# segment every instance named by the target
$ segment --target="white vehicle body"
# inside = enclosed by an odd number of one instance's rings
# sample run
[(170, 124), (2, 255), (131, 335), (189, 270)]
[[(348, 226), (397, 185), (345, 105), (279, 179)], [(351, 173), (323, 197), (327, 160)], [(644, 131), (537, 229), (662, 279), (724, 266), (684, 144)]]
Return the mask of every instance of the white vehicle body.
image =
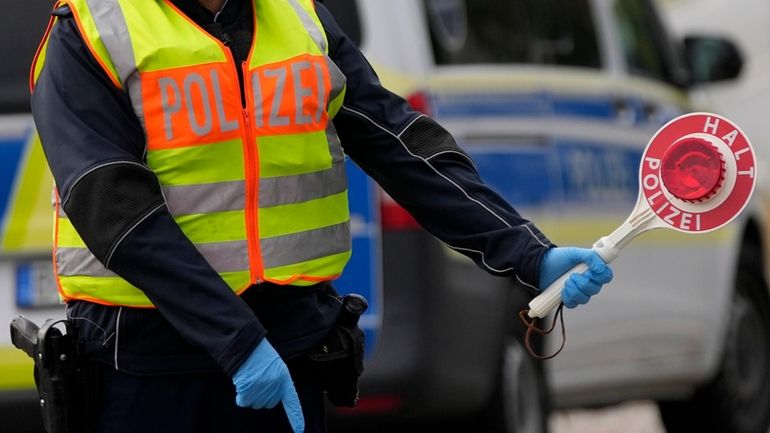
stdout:
[[(568, 338), (566, 350), (547, 366), (555, 400), (559, 406), (590, 405), (635, 398), (655, 398), (670, 393), (682, 395), (714, 373), (721, 354), (741, 233), (739, 221), (716, 234), (694, 237), (671, 232), (647, 234), (625, 249), (613, 266), (617, 278), (588, 306), (566, 314)], [(384, 83), (402, 92), (425, 90), (489, 93), (517, 90), (558, 91), (581, 97), (613, 97), (645, 100), (655, 108), (654, 118), (636, 127), (621, 109), (615, 119), (592, 120), (528, 116), (519, 119), (501, 118), (439, 120), (467, 150), (491, 137), (508, 137), (512, 143), (518, 138), (548, 134), (570, 136), (607, 146), (643, 149), (661, 123), (688, 109), (683, 91), (668, 84), (631, 75), (623, 62), (617, 27), (611, 15), (611, 0), (592, 1), (604, 64), (600, 71), (526, 65), (486, 66), (435, 66), (422, 4), (412, 0), (360, 1), (365, 30), (363, 51), (381, 73)], [(559, 217), (540, 209), (520, 209), (535, 221), (555, 243), (587, 246), (622, 222), (634, 206), (629, 200), (617, 204), (610, 186), (596, 184), (594, 193), (605, 196), (603, 204), (561, 209)], [(637, 166), (618, 166), (572, 155), (577, 170), (609, 169), (630, 170), (636, 176)], [(560, 343), (558, 336), (550, 341), (553, 349)], [(597, 182), (608, 178), (599, 174)]]
[[(418, 93), (435, 105), (432, 113), (473, 157), (481, 160), (481, 175), (558, 244), (588, 246), (617, 227), (632, 209), (637, 192), (626, 189), (629, 176), (636, 182), (638, 167), (624, 157), (628, 151), (640, 153), (656, 130), (667, 121), (686, 111), (706, 111), (720, 107), (696, 88), (643, 74), (629, 66), (628, 34), (619, 11), (621, 0), (589, 0), (602, 64), (595, 68), (524, 64), (438, 65), (431, 39), (431, 2), (358, 0), (362, 23), (362, 48), (379, 73), (384, 84), (405, 97)], [(764, 253), (767, 205), (761, 191), (739, 219), (715, 233), (694, 236), (663, 230), (645, 234), (629, 245), (613, 265), (615, 280), (587, 306), (566, 313), (567, 349), (545, 365), (555, 407), (593, 406), (641, 398), (663, 401), (687, 399), (719, 375), (729, 349), (730, 325), (741, 251), (748, 243)], [(484, 155), (496, 157), (509, 152), (522, 156), (554, 146), (550, 157), (549, 176), (567, 176), (574, 185), (561, 191), (566, 197), (551, 196), (548, 201), (518, 203), (512, 190), (538, 187), (533, 183), (508, 185), (499, 172), (486, 178)], [(527, 114), (499, 111), (457, 113), (445, 107), (446, 100), (488, 98), (496, 105), (501, 93), (545, 94)], [(632, 2), (647, 8), (654, 49), (675, 68), (687, 68), (681, 47), (673, 42), (650, 2)], [(556, 113), (537, 105), (552, 102), (559, 98), (614, 101), (615, 111), (607, 116), (584, 116), (579, 113)], [(436, 8), (462, 8), (463, 1), (433, 1)], [(769, 128), (763, 111), (753, 111), (753, 119)], [(763, 345), (756, 356), (762, 363), (767, 334), (758, 335)], [(459, 265), (465, 260), (447, 248), (444, 252)], [(548, 351), (558, 348), (560, 336), (551, 337)], [(719, 2), (724, 17), (734, 6)], [(564, 140), (581, 143), (586, 146), (558, 146)], [(753, 141), (762, 157), (766, 143)], [(510, 183), (522, 180), (511, 170)], [(584, 200), (568, 197), (575, 189)], [(695, 1), (689, 10), (700, 9)], [(766, 289), (759, 295), (765, 303)], [(700, 22), (710, 21), (700, 14)]]

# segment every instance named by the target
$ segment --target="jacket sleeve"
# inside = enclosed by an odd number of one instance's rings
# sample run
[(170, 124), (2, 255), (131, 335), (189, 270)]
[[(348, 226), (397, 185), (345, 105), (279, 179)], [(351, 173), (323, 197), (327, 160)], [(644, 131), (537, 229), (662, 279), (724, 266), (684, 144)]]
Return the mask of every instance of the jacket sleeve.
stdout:
[(537, 287), (540, 262), (545, 251), (553, 245), (532, 223), (521, 216), (503, 199), (482, 182), (469, 156), (455, 142), (452, 136), (434, 120), (411, 109), (405, 100), (382, 87), (373, 69), (355, 45), (338, 26), (327, 9), (317, 3), (317, 10), (329, 40), (331, 58), (347, 77), (347, 89), (343, 106), (334, 121), (346, 154), (375, 179), (390, 196), (413, 215), (422, 226), (451, 248), (471, 258), (482, 268), (495, 275), (513, 276), (529, 287)]
[(205, 348), (216, 362), (229, 374), (233, 374), (265, 334), (264, 328), (248, 306), (234, 293), (205, 260), (181, 230), (169, 213), (156, 176), (144, 163), (144, 134), (126, 94), (114, 86), (87, 49), (69, 10), (57, 11), (61, 17), (52, 30), (43, 69), (32, 94), (32, 109), (35, 122), (67, 216), (94, 255), (109, 269), (142, 290), (170, 323), (191, 343)]

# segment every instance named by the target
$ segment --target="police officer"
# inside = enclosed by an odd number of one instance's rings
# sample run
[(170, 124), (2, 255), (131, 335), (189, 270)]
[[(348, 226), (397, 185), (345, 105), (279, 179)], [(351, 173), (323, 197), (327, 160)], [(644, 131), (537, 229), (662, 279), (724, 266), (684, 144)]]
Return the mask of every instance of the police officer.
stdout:
[(554, 247), (540, 231), (482, 183), (471, 161), (442, 127), (381, 86), (371, 67), (323, 6), (310, 0), (69, 0), (58, 5), (32, 70), (32, 110), (57, 187), (55, 265), (60, 294), (67, 303), (67, 316), (77, 324), (89, 357), (102, 365), (101, 408), (95, 419), (97, 432), (325, 432), (323, 395), (317, 371), (305, 355), (327, 335), (341, 309), (330, 282), (341, 273), (351, 252), (343, 150), (434, 235), (494, 275), (515, 276), (522, 285), (542, 288), (579, 261), (591, 265), (586, 274), (573, 276), (562, 297), (569, 308), (584, 303), (612, 278), (610, 269), (590, 250)]

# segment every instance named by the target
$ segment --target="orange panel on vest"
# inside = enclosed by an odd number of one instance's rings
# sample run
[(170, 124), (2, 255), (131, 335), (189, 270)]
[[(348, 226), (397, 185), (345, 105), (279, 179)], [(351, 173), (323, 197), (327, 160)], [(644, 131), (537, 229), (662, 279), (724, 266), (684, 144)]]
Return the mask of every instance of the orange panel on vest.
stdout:
[(328, 122), (327, 105), (330, 88), (330, 79), (327, 65), (324, 56), (302, 55), (283, 62), (265, 65), (249, 71), (248, 86), (254, 101), (252, 111), (254, 125), (257, 135), (274, 135), (320, 131), (325, 130)]
[(240, 128), (242, 116), (239, 85), (231, 66), (226, 63), (212, 63), (203, 65), (174, 69), (141, 73), (143, 110), (146, 125), (148, 148), (152, 150), (200, 145), (234, 139), (241, 136)]

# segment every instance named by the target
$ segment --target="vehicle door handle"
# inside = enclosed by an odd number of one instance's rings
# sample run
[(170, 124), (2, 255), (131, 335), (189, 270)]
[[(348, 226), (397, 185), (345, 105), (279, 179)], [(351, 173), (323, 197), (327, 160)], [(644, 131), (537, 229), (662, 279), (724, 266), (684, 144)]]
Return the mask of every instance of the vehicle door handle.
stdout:
[(627, 123), (632, 123), (636, 120), (636, 116), (635, 111), (633, 107), (627, 99), (623, 97), (615, 97), (613, 100), (613, 107), (616, 118), (620, 121)]
[(661, 107), (657, 104), (649, 102), (645, 102), (643, 106), (643, 111), (646, 121), (650, 122), (657, 123), (659, 119), (661, 111)]

